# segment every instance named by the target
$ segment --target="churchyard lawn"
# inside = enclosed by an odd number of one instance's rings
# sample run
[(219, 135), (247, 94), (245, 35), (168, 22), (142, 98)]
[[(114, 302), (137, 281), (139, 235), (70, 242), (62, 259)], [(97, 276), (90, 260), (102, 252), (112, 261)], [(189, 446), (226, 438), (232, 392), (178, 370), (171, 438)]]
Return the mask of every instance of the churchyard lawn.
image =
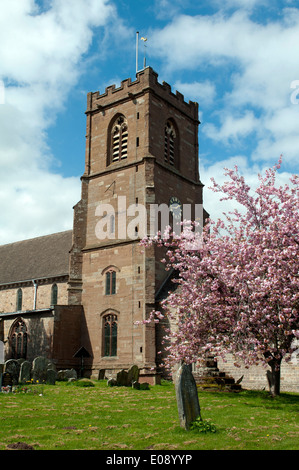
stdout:
[(106, 381), (95, 381), (93, 387), (79, 387), (74, 383), (58, 382), (54, 385), (35, 385), (31, 387), (38, 393), (0, 393), (0, 450), (26, 447), (38, 450), (173, 450), (299, 450), (299, 395), (282, 393), (280, 397), (272, 398), (265, 392), (243, 391), (237, 393), (199, 391), (199, 399), (203, 421), (216, 425), (216, 432), (201, 433), (195, 430), (186, 431), (180, 428), (174, 387), (172, 383), (164, 382), (159, 386), (151, 386), (149, 390), (138, 390), (126, 387), (107, 387)]

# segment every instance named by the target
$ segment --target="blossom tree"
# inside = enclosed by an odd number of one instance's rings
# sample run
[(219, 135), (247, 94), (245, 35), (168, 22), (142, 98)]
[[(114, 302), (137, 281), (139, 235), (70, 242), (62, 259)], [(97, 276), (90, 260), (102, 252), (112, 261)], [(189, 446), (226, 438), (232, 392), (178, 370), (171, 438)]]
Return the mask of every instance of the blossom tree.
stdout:
[(169, 237), (169, 233), (151, 240), (144, 240), (144, 245), (156, 243), (167, 248), (166, 267), (177, 271), (177, 289), (171, 292), (163, 304), (163, 313), (157, 311), (150, 320), (158, 321), (166, 315), (174, 327), (166, 332), (167, 352), (166, 365), (170, 367), (179, 362), (203, 362), (207, 356), (224, 357), (232, 353), (238, 366), (243, 362), (246, 367), (259, 364), (269, 365), (267, 374), (271, 395), (280, 394), (280, 369), (282, 359), (289, 360), (295, 348), (296, 340), (299, 336), (299, 177), (293, 174), (288, 185), (276, 187), (276, 175), (281, 165), (281, 157), (278, 164), (266, 171), (264, 176), (258, 174), (259, 184), (255, 192), (248, 186), (236, 167), (232, 170), (225, 169), (225, 175), (230, 179), (220, 187), (213, 179), (213, 190), (223, 194), (223, 199), (235, 200), (242, 208), (226, 215), (224, 220), (213, 221), (209, 218), (201, 233), (190, 224), (185, 224), (180, 237)]

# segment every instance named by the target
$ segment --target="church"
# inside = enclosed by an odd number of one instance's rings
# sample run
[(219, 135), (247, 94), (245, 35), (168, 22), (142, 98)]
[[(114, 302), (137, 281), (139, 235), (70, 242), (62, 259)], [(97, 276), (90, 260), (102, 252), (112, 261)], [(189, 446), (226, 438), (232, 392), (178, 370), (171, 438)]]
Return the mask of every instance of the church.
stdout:
[[(52, 360), (58, 369), (73, 368), (88, 377), (99, 378), (104, 371), (108, 376), (137, 364), (140, 371), (140, 381), (157, 384), (161, 376), (161, 356), (157, 352), (162, 350), (163, 324), (136, 324), (145, 320), (171, 287), (171, 276), (160, 261), (164, 254), (155, 246), (144, 249), (139, 242), (144, 236), (162, 227), (162, 211), (153, 212), (151, 208), (166, 208), (170, 225), (181, 220), (183, 208), (190, 208), (187, 219), (197, 220), (198, 214), (195, 209), (203, 207), (203, 185), (200, 180), (198, 165), (198, 104), (192, 101), (186, 102), (182, 93), (172, 91), (169, 83), (159, 83), (157, 73), (149, 66), (136, 73), (136, 80), (124, 79), (119, 87), (108, 86), (104, 93), (92, 92), (87, 94), (85, 171), (81, 178), (81, 198), (73, 209), (73, 230), (0, 246), (0, 340), (4, 346), (4, 360), (23, 358), (31, 361), (38, 356), (44, 356)], [(233, 371), (232, 362), (221, 365), (237, 378), (244, 372), (247, 388), (265, 387), (265, 370)], [(284, 383), (290, 384), (288, 389), (297, 391), (298, 365), (290, 365)]]
[[(87, 93), (85, 171), (81, 178), (81, 199), (73, 209), (73, 230), (0, 246), (0, 340), (4, 342), (5, 358), (25, 358), (29, 361), (40, 355), (50, 358), (58, 368), (80, 368), (80, 351), (84, 351), (84, 373), (96, 378), (103, 369), (112, 373), (136, 364), (140, 370), (140, 380), (155, 384), (159, 379), (159, 361), (156, 352), (161, 349), (161, 332), (157, 325), (135, 325), (148, 317), (165, 290), (170, 277), (160, 262), (162, 254), (156, 247), (145, 250), (139, 242), (151, 227), (153, 216), (151, 207), (170, 207), (170, 217), (178, 217), (184, 204), (189, 207), (202, 206), (202, 189), (198, 169), (198, 103), (186, 102), (179, 92), (173, 93), (168, 83), (158, 83), (158, 76), (152, 68), (147, 67), (137, 73), (134, 81), (124, 80), (118, 88), (113, 85), (106, 88), (104, 93)], [(148, 217), (135, 217), (143, 208)]]

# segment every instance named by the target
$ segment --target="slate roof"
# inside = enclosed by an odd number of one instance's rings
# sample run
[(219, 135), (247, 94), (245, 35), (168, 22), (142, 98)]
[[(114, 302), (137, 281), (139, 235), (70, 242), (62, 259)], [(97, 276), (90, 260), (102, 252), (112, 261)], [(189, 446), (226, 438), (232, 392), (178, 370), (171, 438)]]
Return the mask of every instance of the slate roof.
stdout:
[(72, 246), (72, 230), (67, 231), (17, 242), (0, 246), (0, 284), (8, 284), (14, 282), (21, 281), (66, 275), (69, 273), (69, 252)]

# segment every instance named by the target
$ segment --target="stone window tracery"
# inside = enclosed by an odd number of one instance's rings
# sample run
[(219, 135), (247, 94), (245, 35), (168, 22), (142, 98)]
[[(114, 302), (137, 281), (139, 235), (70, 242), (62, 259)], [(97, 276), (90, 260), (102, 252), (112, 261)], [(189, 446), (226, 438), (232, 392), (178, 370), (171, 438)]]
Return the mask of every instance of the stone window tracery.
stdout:
[(117, 354), (117, 316), (111, 313), (104, 316), (103, 319), (104, 342), (104, 355), (105, 357), (109, 357), (116, 356)]
[(17, 319), (12, 328), (9, 343), (10, 341), (11, 354), (11, 358), (15, 359), (26, 358), (27, 350), (27, 330), (26, 325), (23, 320)]
[(115, 162), (120, 161), (127, 158), (128, 131), (127, 119), (122, 115), (116, 119), (116, 121), (112, 127), (111, 134), (112, 145), (111, 156), (111, 162)]

